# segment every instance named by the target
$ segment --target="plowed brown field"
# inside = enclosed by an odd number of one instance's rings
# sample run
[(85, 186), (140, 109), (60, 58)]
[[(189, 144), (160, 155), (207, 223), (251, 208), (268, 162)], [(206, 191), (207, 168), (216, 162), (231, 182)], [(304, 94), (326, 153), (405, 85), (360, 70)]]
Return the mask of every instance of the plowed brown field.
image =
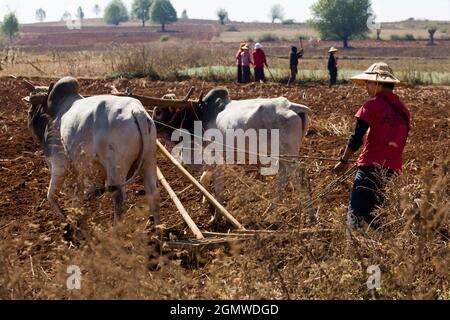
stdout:
[[(46, 192), (50, 177), (41, 149), (33, 139), (27, 127), (27, 105), (20, 99), (27, 94), (27, 90), (13, 80), (2, 78), (0, 82), (0, 242), (21, 241), (17, 254), (23, 261), (35, 256), (35, 265), (39, 265), (51, 279), (55, 269), (55, 262), (62, 259), (60, 247), (63, 242), (63, 230), (60, 217), (51, 210), (46, 200)], [(356, 89), (350, 97), (351, 86), (341, 86), (331, 90), (323, 86), (298, 86), (290, 88), (277, 84), (254, 84), (246, 85), (205, 83), (193, 81), (187, 82), (155, 82), (139, 80), (108, 82), (104, 80), (80, 80), (82, 94), (101, 94), (109, 91), (109, 85), (114, 84), (121, 90), (128, 86), (138, 93), (158, 97), (168, 93), (184, 96), (191, 86), (206, 91), (218, 85), (227, 86), (233, 99), (284, 96), (293, 101), (307, 105), (313, 110), (311, 129), (301, 149), (301, 155), (338, 157), (353, 127), (353, 116), (367, 97), (363, 89)], [(399, 88), (399, 94), (412, 111), (414, 124), (405, 154), (408, 174), (419, 176), (424, 167), (450, 150), (450, 92), (448, 88), (427, 87)], [(297, 206), (304, 198), (289, 190), (284, 202), (277, 207), (269, 210), (270, 200), (274, 198), (275, 182), (270, 179), (258, 179), (252, 168), (233, 167), (225, 172), (226, 184), (225, 200), (227, 209), (245, 226), (253, 229), (267, 228), (288, 230), (299, 223), (306, 226), (306, 219), (299, 221), (296, 217), (303, 205)], [(209, 212), (200, 204), (200, 195), (165, 159), (159, 156), (159, 164), (168, 181), (177, 192), (183, 191), (179, 196), (201, 229), (208, 229)], [(61, 201), (66, 208), (81, 208), (89, 222), (88, 229), (95, 223), (105, 228), (111, 225), (113, 208), (108, 193), (87, 204), (79, 200), (68, 182), (61, 195)], [(351, 180), (319, 201), (319, 226), (343, 225), (345, 220), (345, 209)], [(310, 160), (298, 160), (305, 168), (311, 183), (312, 193), (316, 194), (337, 177), (331, 171), (333, 163)], [(162, 221), (170, 231), (165, 235), (177, 238), (189, 238), (189, 233), (164, 190), (160, 187)], [(126, 219), (132, 219), (134, 206), (142, 203), (142, 184), (136, 183), (128, 188), (129, 211)], [(49, 84), (49, 79), (32, 79), (37, 84)], [(225, 232), (230, 226), (224, 223), (216, 228)], [(193, 173), (199, 179), (200, 170), (194, 169)]]

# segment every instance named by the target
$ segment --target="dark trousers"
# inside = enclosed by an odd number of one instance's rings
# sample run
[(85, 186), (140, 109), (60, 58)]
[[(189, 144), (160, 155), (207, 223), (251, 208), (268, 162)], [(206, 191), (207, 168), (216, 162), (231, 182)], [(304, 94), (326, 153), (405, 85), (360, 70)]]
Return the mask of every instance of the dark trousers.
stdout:
[(254, 69), (255, 75), (255, 81), (257, 82), (261, 81), (265, 81), (266, 78), (265, 77), (264, 68), (256, 68)]
[(338, 84), (337, 83), (337, 75), (338, 77), (337, 71), (330, 71), (330, 86)]
[(297, 73), (298, 75), (298, 70), (297, 66), (290, 66), (290, 69), (291, 73), (290, 77), (288, 81), (288, 85), (289, 85), (295, 82), (296, 81)]
[(238, 83), (242, 83), (242, 78), (243, 74), (242, 70), (242, 66), (238, 65), (240, 66), (237, 66), (237, 81)]
[(242, 77), (242, 82), (245, 83), (249, 83), (251, 81), (251, 77), (250, 66), (243, 66), (242, 69), (243, 74)]
[(374, 167), (359, 167), (356, 176), (349, 202), (348, 219), (347, 229), (352, 230), (359, 227), (360, 222), (364, 221), (375, 229), (379, 228), (379, 224), (375, 221), (375, 217), (372, 213), (376, 208), (381, 206), (384, 202), (384, 189), (387, 182), (395, 173), (391, 170)]

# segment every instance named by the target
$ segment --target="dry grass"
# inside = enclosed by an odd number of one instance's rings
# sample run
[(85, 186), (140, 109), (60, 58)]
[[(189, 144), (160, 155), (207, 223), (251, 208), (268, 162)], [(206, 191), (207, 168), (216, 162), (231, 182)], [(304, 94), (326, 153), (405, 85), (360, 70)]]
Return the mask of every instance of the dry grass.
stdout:
[[(296, 181), (308, 182), (303, 173), (313, 181), (313, 189), (289, 186), (281, 202), (275, 202), (276, 181), (272, 179), (259, 179), (251, 168), (236, 167), (225, 172), (226, 190), (224, 195), (228, 208), (246, 227), (256, 229), (278, 229), (288, 233), (258, 238), (230, 248), (204, 252), (194, 257), (185, 251), (169, 252), (154, 245), (159, 235), (151, 228), (143, 211), (132, 206), (123, 225), (114, 233), (108, 222), (111, 202), (107, 195), (103, 197), (98, 208), (82, 207), (72, 211), (72, 216), (82, 216), (82, 232), (78, 235), (79, 244), (74, 246), (62, 238), (64, 227), (43, 202), (48, 175), (40, 155), (27, 156), (30, 160), (19, 164), (23, 171), (14, 185), (3, 188), (5, 204), (16, 204), (18, 209), (24, 199), (7, 199), (20, 194), (22, 184), (28, 188), (28, 204), (20, 208), (23, 219), (34, 221), (25, 227), (22, 220), (9, 219), (8, 213), (1, 213), (5, 224), (0, 226), (3, 238), (0, 244), (0, 299), (374, 299), (450, 299), (449, 263), (450, 197), (450, 181), (448, 151), (447, 92), (423, 88), (409, 89), (400, 88), (400, 95), (413, 104), (415, 127), (406, 151), (409, 159), (417, 159), (407, 163), (404, 174), (391, 182), (385, 206), (378, 211), (384, 227), (378, 232), (368, 231), (349, 240), (344, 237), (346, 205), (351, 179), (343, 183), (315, 204), (318, 214), (317, 228), (335, 230), (330, 236), (312, 236), (303, 240), (297, 230), (310, 227), (304, 203), (323, 190), (336, 178), (322, 163), (314, 162), (298, 168)], [(147, 71), (150, 67), (159, 75), (179, 76), (180, 65), (195, 69), (223, 58), (223, 64), (232, 65), (233, 47), (219, 46), (230, 55), (217, 57), (217, 48), (186, 43), (176, 44), (170, 42), (158, 46), (141, 46), (130, 51), (127, 47), (113, 47), (108, 52), (22, 56), (17, 63), (1, 73), (40, 74), (37, 70), (20, 59), (27, 59), (50, 75), (96, 76), (114, 73)], [(272, 84), (235, 88), (234, 95), (238, 99), (253, 96), (285, 95), (294, 101), (301, 101), (316, 108), (307, 151), (327, 156), (337, 156), (338, 143), (344, 145), (350, 131), (353, 111), (343, 105), (357, 106), (363, 102), (363, 92), (359, 89), (349, 100), (339, 100), (345, 90), (330, 91), (299, 86), (292, 89)], [(21, 105), (10, 109), (13, 116), (1, 114), (5, 139), (2, 149), (11, 160), (21, 155), (22, 150), (32, 151), (33, 145), (24, 138), (24, 118)], [(172, 229), (165, 234), (166, 238), (188, 238), (189, 234), (168, 200), (162, 207), (171, 214), (163, 215), (164, 223)], [(210, 215), (199, 205), (199, 193), (189, 188), (181, 194), (182, 201), (189, 204), (189, 211), (203, 229)], [(81, 291), (70, 291), (66, 289), (67, 269), (71, 265), (78, 265), (82, 272)], [(382, 289), (375, 292), (367, 289), (367, 267), (378, 264), (382, 272)], [(179, 81), (160, 89), (158, 82), (150, 82), (140, 89), (159, 95), (177, 90), (186, 91)], [(15, 104), (23, 94), (16, 89), (8, 91), (4, 85), (3, 104)], [(65, 208), (74, 207), (76, 195), (69, 184), (64, 191)], [(108, 86), (103, 80), (85, 86), (95, 93), (103, 92)], [(172, 173), (169, 180), (183, 190), (186, 186), (179, 182), (179, 175)], [(3, 164), (7, 176), (16, 167)], [(435, 60), (432, 68), (444, 67), (441, 60)], [(359, 70), (361, 61), (347, 59), (341, 63), (358, 63)], [(230, 225), (222, 224), (218, 227), (224, 232)], [(442, 132), (438, 139), (433, 138), (436, 132)], [(194, 81), (182, 85), (192, 87)], [(315, 59), (306, 61), (313, 65)], [(41, 224), (34, 222), (39, 217)]]
[[(0, 298), (7, 299), (266, 299), (450, 299), (449, 272), (450, 254), (449, 250), (450, 164), (448, 159), (439, 159), (426, 168), (420, 176), (406, 174), (393, 180), (389, 188), (386, 206), (377, 212), (384, 225), (379, 232), (368, 231), (347, 240), (344, 235), (344, 206), (322, 208), (317, 227), (336, 230), (331, 236), (313, 236), (307, 239), (298, 236), (297, 231), (307, 225), (303, 193), (288, 191), (285, 200), (258, 218), (255, 228), (272, 225), (289, 233), (257, 238), (226, 250), (220, 249), (210, 252), (203, 252), (192, 261), (186, 251), (162, 252), (153, 245), (148, 245), (157, 234), (148, 228), (145, 215), (139, 210), (132, 210), (123, 225), (115, 231), (92, 223), (84, 231), (80, 246), (70, 248), (67, 243), (62, 242), (49, 252), (36, 253), (36, 246), (47, 239), (35, 232), (35, 239), (5, 241), (0, 244)], [(227, 195), (229, 208), (238, 208), (248, 202), (255, 203), (255, 213), (261, 207), (268, 207), (273, 200), (271, 181), (259, 181), (246, 177), (236, 168), (226, 174), (227, 188), (243, 188), (243, 184), (236, 181), (234, 174), (238, 174), (255, 193), (246, 197)], [(365, 284), (368, 277), (366, 270), (370, 265), (379, 265), (382, 271), (382, 289), (375, 291), (368, 290)], [(82, 273), (81, 290), (68, 291), (66, 287), (68, 265), (80, 266)], [(255, 222), (254, 211), (239, 211), (239, 219), (248, 225)], [(26, 253), (33, 247), (35, 254)], [(47, 259), (52, 259), (52, 264), (48, 266)], [(157, 271), (152, 267), (160, 265)]]
[[(12, 74), (28, 76), (37, 76), (60, 77), (68, 75), (79, 77), (126, 77), (130, 78), (141, 77), (146, 77), (150, 79), (173, 80), (196, 78), (208, 81), (234, 81), (234, 47), (224, 44), (217, 44), (213, 46), (205, 44), (192, 45), (191, 41), (169, 42), (148, 45), (131, 46), (125, 45), (115, 45), (99, 52), (84, 51), (76, 52), (66, 52), (54, 51), (47, 54), (31, 54), (19, 51), (9, 52), (9, 63), (5, 64), (0, 72), (0, 76)], [(375, 61), (382, 60), (390, 64), (401, 79), (411, 84), (437, 84), (448, 85), (450, 81), (450, 65), (448, 56), (437, 59), (407, 57), (401, 58), (386, 57), (352, 56), (342, 55), (339, 60), (340, 74), (340, 79), (344, 81), (353, 75), (366, 69), (368, 65)], [(326, 82), (328, 78), (325, 57), (316, 56), (317, 52), (315, 48), (300, 62), (299, 71), (299, 80), (303, 82)], [(289, 75), (288, 60), (280, 58), (286, 56), (285, 47), (276, 46), (266, 48), (272, 73), (276, 82), (287, 82)], [(268, 72), (269, 79), (273, 80)], [(355, 54), (352, 50), (349, 54)]]

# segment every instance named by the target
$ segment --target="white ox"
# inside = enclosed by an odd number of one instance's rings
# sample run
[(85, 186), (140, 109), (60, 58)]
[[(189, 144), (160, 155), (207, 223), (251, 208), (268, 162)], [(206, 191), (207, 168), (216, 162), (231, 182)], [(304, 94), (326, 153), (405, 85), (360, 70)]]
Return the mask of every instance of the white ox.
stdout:
[[(164, 108), (158, 108), (154, 110), (153, 118), (159, 131), (169, 128), (185, 129), (194, 135), (194, 121), (201, 121), (204, 129), (218, 129), (225, 137), (228, 130), (241, 130), (245, 132), (250, 129), (257, 130), (264, 129), (268, 131), (279, 129), (279, 154), (283, 156), (295, 156), (299, 154), (301, 144), (308, 131), (310, 109), (303, 105), (292, 103), (287, 98), (261, 99), (234, 101), (230, 99), (228, 91), (223, 88), (216, 88), (209, 92), (197, 108), (175, 111)], [(223, 185), (219, 166), (213, 173), (209, 171), (203, 174), (201, 181), (205, 186), (209, 185), (212, 179), (217, 199), (222, 202), (221, 196)], [(293, 160), (280, 158), (279, 164), (279, 192), (284, 186)], [(245, 147), (248, 153), (252, 153), (247, 143)], [(217, 219), (218, 215), (214, 215), (213, 222)], [(270, 147), (270, 141), (265, 145)], [(261, 141), (257, 141), (260, 146)]]
[(46, 104), (38, 105), (32, 105), (28, 114), (28, 126), (43, 148), (47, 163), (51, 172), (51, 179), (48, 191), (47, 198), (54, 210), (65, 216), (64, 211), (57, 202), (56, 195), (69, 169), (73, 170), (79, 178), (85, 178), (106, 187), (108, 191), (113, 193), (115, 206), (114, 222), (117, 223), (121, 218), (124, 211), (125, 187), (139, 175), (143, 177), (147, 199), (156, 225), (160, 224), (159, 213), (159, 199), (157, 190), (156, 161), (156, 127), (140, 101), (131, 98), (110, 96), (96, 96), (88, 98), (84, 98), (78, 93), (79, 85), (76, 79), (67, 77), (58, 81), (54, 86), (49, 88), (49, 96)]

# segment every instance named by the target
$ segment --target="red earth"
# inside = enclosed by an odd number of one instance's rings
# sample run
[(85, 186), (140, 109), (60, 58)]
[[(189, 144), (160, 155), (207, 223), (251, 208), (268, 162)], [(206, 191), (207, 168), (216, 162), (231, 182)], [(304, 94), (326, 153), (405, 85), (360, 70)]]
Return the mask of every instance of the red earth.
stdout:
[[(38, 239), (28, 246), (24, 245), (24, 257), (34, 252), (45, 253), (50, 251), (62, 241), (61, 218), (51, 210), (46, 200), (46, 192), (50, 177), (42, 152), (27, 128), (27, 106), (22, 100), (28, 91), (14, 80), (1, 78), (0, 86), (0, 241), (15, 239)], [(358, 88), (349, 97), (351, 86), (340, 86), (331, 90), (324, 86), (297, 86), (289, 88), (279, 84), (251, 84), (243, 86), (227, 83), (206, 83), (197, 81), (181, 82), (155, 82), (139, 80), (108, 82), (104, 80), (80, 80), (83, 94), (102, 94), (109, 91), (109, 87), (112, 83), (120, 90), (130, 87), (136, 93), (159, 97), (171, 92), (182, 98), (192, 86), (206, 91), (219, 85), (227, 87), (233, 99), (285, 96), (293, 101), (308, 105), (313, 111), (311, 129), (301, 149), (301, 155), (338, 157), (346, 142), (353, 123), (352, 117), (366, 98), (364, 91)], [(426, 87), (400, 88), (399, 94), (412, 111), (414, 119), (414, 126), (406, 149), (405, 158), (408, 163), (408, 169), (418, 176), (424, 166), (440, 156), (447, 154), (450, 144), (450, 92), (448, 88)], [(268, 204), (264, 199), (273, 198), (274, 181), (257, 179), (252, 168), (234, 168), (226, 172), (226, 186), (225, 199), (227, 207), (241, 223), (248, 227), (267, 227), (276, 223), (279, 228), (290, 228), (277, 221), (273, 221), (269, 212), (265, 214)], [(201, 205), (199, 192), (189, 187), (189, 183), (160, 155), (159, 166), (176, 192), (182, 191), (180, 197), (189, 212), (202, 229), (208, 228), (209, 212)], [(314, 195), (336, 177), (331, 171), (333, 163), (311, 160), (303, 161)], [(161, 190), (162, 222), (179, 237), (187, 238), (190, 234), (164, 190)], [(345, 219), (344, 215), (337, 217), (328, 216), (328, 208), (345, 207), (347, 200), (349, 182), (321, 199), (319, 206), (320, 219)], [(105, 195), (88, 205), (89, 216), (96, 222), (107, 226), (112, 223), (112, 207), (110, 195)], [(128, 190), (130, 208), (143, 202), (141, 183), (134, 183)], [(78, 207), (80, 202), (67, 184), (60, 197), (64, 207)], [(49, 85), (50, 79), (33, 79), (35, 84)], [(289, 196), (282, 211), (291, 205)], [(201, 172), (197, 170), (191, 170), (198, 179)], [(51, 260), (47, 267), (51, 270)]]

